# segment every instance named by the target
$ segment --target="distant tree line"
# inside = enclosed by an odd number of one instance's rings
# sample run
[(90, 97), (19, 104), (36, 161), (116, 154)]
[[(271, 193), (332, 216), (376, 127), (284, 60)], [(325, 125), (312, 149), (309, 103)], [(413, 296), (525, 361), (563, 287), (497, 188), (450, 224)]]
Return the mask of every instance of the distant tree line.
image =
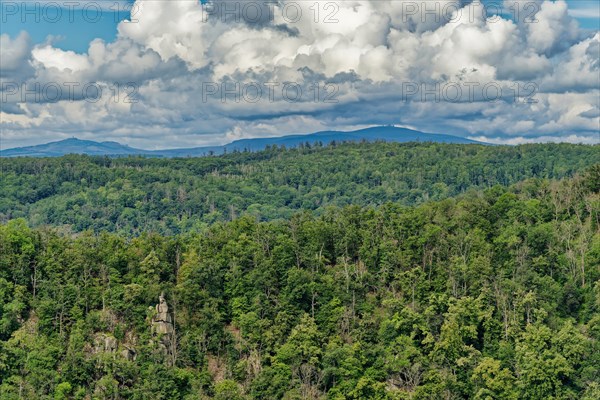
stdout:
[(452, 197), (470, 190), (486, 189), (497, 185), (508, 186), (527, 178), (558, 179), (571, 176), (600, 161), (600, 146), (557, 144), (524, 145), (515, 147), (424, 143), (344, 143), (328, 146), (302, 146), (293, 150), (273, 146), (262, 152), (235, 152), (224, 156), (182, 159), (116, 158), (73, 156), (39, 159), (1, 159), (2, 177), (0, 181), (0, 222), (24, 217), (32, 227), (45, 225), (62, 226), (73, 232), (88, 230), (117, 232), (132, 236), (151, 231), (166, 234), (201, 231), (217, 221), (229, 221), (247, 213), (263, 221), (288, 219), (299, 210), (310, 210), (322, 215), (328, 206), (380, 206), (388, 202), (411, 205)]

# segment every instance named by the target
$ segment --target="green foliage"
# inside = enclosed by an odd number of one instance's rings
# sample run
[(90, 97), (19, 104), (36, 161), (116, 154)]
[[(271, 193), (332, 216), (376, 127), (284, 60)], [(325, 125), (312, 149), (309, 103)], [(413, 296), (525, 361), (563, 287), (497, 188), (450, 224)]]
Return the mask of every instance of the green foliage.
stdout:
[[(410, 207), (404, 201), (376, 206), (320, 207), (275, 220), (244, 214), (228, 222), (219, 221), (177, 236), (147, 232), (132, 238), (130, 227), (109, 225), (122, 233), (66, 232), (63, 228), (31, 227), (20, 218), (0, 226), (0, 399), (266, 399), (436, 399), (440, 398), (509, 399), (597, 399), (600, 388), (600, 224), (598, 220), (600, 199), (594, 167), (584, 175), (562, 180), (530, 179), (509, 187), (496, 186)], [(253, 160), (262, 166), (301, 159), (334, 154), (342, 147), (353, 156), (329, 162), (339, 169), (363, 150), (361, 144), (314, 150), (276, 151), (197, 160), (94, 159), (69, 156), (60, 161), (13, 161), (11, 168), (38, 169), (41, 176), (70, 159), (73, 164), (53, 173), (75, 180), (86, 162), (96, 166), (85, 182), (97, 182), (99, 191), (114, 173), (141, 180), (153, 168), (187, 176), (186, 168), (250, 168), (241, 161)], [(175, 323), (172, 348), (161, 349), (150, 323), (159, 294), (164, 291)], [(376, 144), (366, 148), (409, 156), (417, 149), (431, 153), (490, 154), (481, 147)], [(548, 146), (560, 155), (574, 152), (585, 159), (589, 147)], [(546, 147), (493, 148), (505, 157)], [(573, 173), (556, 161), (552, 174)], [(119, 183), (126, 195), (135, 195), (135, 189), (123, 181)], [(436, 192), (454, 191), (447, 182)], [(319, 158), (324, 174), (328, 160)], [(167, 173), (162, 184), (173, 182)], [(127, 171), (136, 162), (140, 170)]]
[[(261, 220), (289, 219), (296, 211), (303, 209), (324, 213), (328, 206), (344, 207), (350, 205), (377, 206), (390, 202), (411, 205), (452, 197), (472, 189), (490, 188), (496, 185), (508, 186), (527, 178), (557, 179), (570, 176), (600, 162), (599, 146), (555, 144), (508, 146), (455, 145), (430, 143), (349, 143), (325, 147), (319, 146), (288, 149), (274, 147), (261, 153), (237, 152), (223, 156), (182, 159), (110, 158), (71, 155), (59, 158), (41, 159), (2, 159), (2, 178), (0, 184), (0, 222), (23, 217), (33, 226), (48, 224), (77, 232), (90, 229), (96, 232), (109, 231), (136, 236), (149, 231), (171, 234), (202, 230), (214, 222), (230, 220), (247, 213)], [(589, 190), (597, 185), (594, 180), (589, 180)], [(500, 203), (498, 213), (508, 204)]]

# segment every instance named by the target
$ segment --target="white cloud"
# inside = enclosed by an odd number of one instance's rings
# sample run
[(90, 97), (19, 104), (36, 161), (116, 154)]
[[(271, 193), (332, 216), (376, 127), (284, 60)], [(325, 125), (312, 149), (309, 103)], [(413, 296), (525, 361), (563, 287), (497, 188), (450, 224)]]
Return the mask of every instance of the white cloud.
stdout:
[(55, 68), (62, 71), (69, 71), (76, 72), (88, 70), (91, 66), (87, 55), (77, 54), (72, 51), (65, 51), (61, 49), (52, 47), (50, 44), (42, 47), (36, 47), (32, 52), (34, 60), (42, 65), (45, 69)]
[(23, 30), (15, 39), (11, 39), (8, 34), (4, 34), (0, 35), (0, 67), (2, 71), (11, 70), (15, 70), (21, 67), (24, 62), (28, 59), (30, 48), (30, 39), (28, 34)]
[[(410, 9), (416, 3), (403, 0), (338, 2), (339, 10), (326, 8), (329, 2), (319, 2), (319, 14), (315, 14), (314, 3), (283, 1), (272, 7), (273, 21), (262, 19), (255, 23), (246, 18), (229, 18), (193, 1), (136, 1), (135, 22), (121, 22), (115, 42), (93, 41), (84, 55), (43, 44), (32, 48), (26, 33), (14, 39), (2, 34), (2, 70), (18, 70), (23, 66), (35, 67), (33, 81), (95, 83), (104, 89), (100, 101), (84, 101), (85, 96), (63, 96), (61, 101), (19, 106), (18, 98), (7, 102), (12, 108), (5, 111), (23, 115), (9, 119), (11, 136), (36, 126), (49, 135), (63, 135), (75, 131), (93, 135), (125, 135), (143, 147), (153, 147), (165, 140), (196, 144), (221, 142), (246, 135), (280, 134), (381, 123), (405, 123), (427, 130), (448, 133), (469, 133), (474, 137), (494, 135), (507, 140), (546, 140), (550, 135), (593, 138), (600, 121), (588, 111), (598, 109), (600, 33), (584, 38), (564, 1), (542, 2), (534, 24), (500, 18), (485, 20), (482, 5), (465, 1), (462, 9), (451, 8), (457, 1), (439, 1), (438, 17), (423, 9)], [(478, 84), (479, 90), (472, 99), (457, 101), (420, 101), (419, 96), (403, 97), (406, 84), (429, 85), (448, 82)], [(223, 88), (226, 83), (259, 83), (264, 93), (259, 102), (223, 100), (218, 92), (206, 97), (206, 84)], [(116, 99), (111, 86), (134, 82), (136, 103), (124, 103), (121, 91)], [(304, 96), (299, 101), (287, 102), (282, 92), (287, 82), (297, 82)], [(480, 88), (493, 82), (504, 94), (497, 102), (485, 101)], [(290, 22), (290, 4), (300, 4), (303, 16), (296, 22)], [(520, 100), (530, 94), (539, 101), (531, 104), (515, 103), (511, 88)], [(276, 82), (273, 100), (264, 84)], [(535, 84), (533, 92), (524, 86), (529, 82)], [(323, 101), (333, 94), (337, 102)], [(454, 9), (451, 22), (446, 13)]]
[(510, 138), (500, 137), (474, 136), (468, 136), (469, 139), (493, 144), (504, 145), (516, 145), (536, 143), (561, 143), (584, 144), (598, 144), (600, 140), (599, 136), (583, 136), (575, 134), (568, 134), (570, 135), (558, 136), (549, 136), (527, 137), (508, 137)]
[(20, 82), (33, 74), (33, 70), (30, 64), (31, 50), (30, 36), (27, 32), (23, 31), (13, 39), (7, 34), (0, 34), (0, 81)]
[(568, 6), (565, 0), (559, 0), (555, 2), (546, 1), (541, 4), (540, 10), (535, 16), (537, 22), (528, 24), (528, 43), (536, 50), (540, 53), (549, 54), (553, 52), (567, 48), (577, 40), (579, 35), (579, 30), (577, 21), (568, 15)]

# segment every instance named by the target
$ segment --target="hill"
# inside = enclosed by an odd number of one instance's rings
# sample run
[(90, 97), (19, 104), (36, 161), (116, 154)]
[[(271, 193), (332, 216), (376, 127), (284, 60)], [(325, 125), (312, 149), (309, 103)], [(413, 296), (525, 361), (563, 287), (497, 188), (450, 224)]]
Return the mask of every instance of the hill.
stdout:
[(363, 141), (370, 142), (379, 141), (400, 143), (411, 142), (424, 142), (470, 144), (482, 144), (482, 143), (460, 137), (449, 135), (426, 133), (409, 129), (390, 126), (380, 126), (350, 132), (336, 131), (324, 131), (306, 135), (292, 135), (280, 137), (245, 139), (235, 141), (224, 146), (204, 147), (189, 149), (179, 149), (155, 151), (156, 155), (171, 157), (201, 156), (210, 153), (219, 154), (235, 151), (260, 151), (265, 149), (269, 146), (284, 146), (288, 148), (293, 148), (306, 143), (313, 145), (317, 143), (328, 144), (332, 142), (359, 142)]
[(0, 157), (55, 157), (70, 154), (103, 155), (111, 156), (142, 155), (152, 157), (189, 157), (224, 154), (225, 152), (240, 151), (259, 151), (274, 145), (291, 148), (308, 143), (312, 145), (318, 142), (325, 144), (336, 141), (341, 142), (379, 141), (394, 142), (426, 142), (449, 143), (479, 143), (474, 141), (456, 136), (425, 133), (408, 129), (389, 126), (383, 126), (348, 132), (336, 131), (326, 131), (305, 135), (294, 135), (279, 137), (243, 139), (221, 146), (211, 146), (192, 148), (157, 150), (146, 150), (134, 148), (114, 142), (98, 142), (73, 138), (46, 144), (8, 149), (0, 151)]
[(152, 152), (134, 148), (114, 142), (99, 142), (74, 138), (39, 145), (0, 150), (0, 156), (5, 157), (57, 157), (69, 154), (106, 155), (118, 156), (129, 155), (150, 155)]
[(221, 156), (173, 159), (160, 159), (136, 157), (109, 158), (105, 157), (71, 156), (56, 158), (11, 158), (2, 160), (3, 176), (0, 182), (0, 221), (23, 217), (33, 226), (46, 225), (66, 225), (73, 230), (115, 231), (130, 235), (137, 235), (150, 230), (168, 234), (201, 229), (217, 221), (231, 220), (244, 214), (251, 214), (261, 220), (288, 218), (299, 210), (312, 210), (321, 215), (329, 206), (377, 206), (390, 202), (411, 205), (447, 198), (470, 190), (487, 188), (497, 185), (507, 186), (532, 177), (553, 179), (571, 176), (600, 162), (600, 147), (563, 144), (524, 145), (515, 147), (427, 143), (349, 143), (335, 146), (300, 146), (295, 149), (270, 148), (259, 152), (237, 152)]

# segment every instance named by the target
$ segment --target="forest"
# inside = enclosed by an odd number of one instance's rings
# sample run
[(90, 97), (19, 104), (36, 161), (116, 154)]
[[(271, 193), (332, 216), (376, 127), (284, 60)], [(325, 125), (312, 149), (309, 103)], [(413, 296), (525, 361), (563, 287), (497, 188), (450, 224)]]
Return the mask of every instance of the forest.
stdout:
[(293, 149), (273, 148), (260, 152), (238, 152), (224, 156), (181, 159), (117, 158), (70, 156), (59, 158), (28, 158), (0, 159), (2, 178), (0, 182), (0, 222), (24, 217), (32, 227), (50, 225), (74, 232), (87, 230), (116, 232), (129, 236), (136, 236), (149, 231), (170, 235), (194, 231), (199, 232), (216, 222), (229, 221), (244, 214), (250, 214), (262, 221), (290, 218), (297, 210), (309, 210), (321, 215), (328, 206), (344, 207), (350, 205), (374, 207), (390, 202), (405, 205), (417, 205), (432, 200), (441, 200), (472, 190), (486, 189), (497, 185), (508, 186), (528, 178), (558, 179), (570, 176), (600, 162), (600, 147), (564, 144), (541, 144), (517, 146), (495, 146), (424, 143), (401, 144), (397, 143), (332, 143), (327, 146), (303, 146)]
[(132, 399), (136, 400), (365, 399), (594, 400), (600, 398), (600, 150), (599, 146), (555, 145), (500, 146), (362, 143), (242, 152), (223, 156), (174, 160), (72, 156), (55, 159), (2, 159), (0, 247), (0, 399)]

